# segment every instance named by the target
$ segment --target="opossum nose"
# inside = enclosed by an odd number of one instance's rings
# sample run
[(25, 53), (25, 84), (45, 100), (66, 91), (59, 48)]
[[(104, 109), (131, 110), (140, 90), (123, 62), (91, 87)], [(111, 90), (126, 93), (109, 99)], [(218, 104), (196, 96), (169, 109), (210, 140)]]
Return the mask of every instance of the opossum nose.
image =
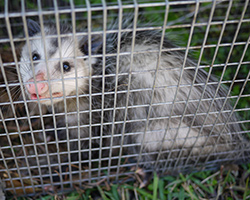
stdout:
[[(27, 90), (30, 94), (34, 96), (35, 95), (36, 97), (36, 87), (37, 87), (38, 96), (39, 95), (41, 95), (48, 91), (48, 83), (44, 82), (38, 82), (40, 81), (44, 81), (44, 80), (43, 76), (39, 74), (39, 75), (36, 76), (36, 79), (37, 83), (35, 86), (35, 83), (33, 83), (26, 85)], [(32, 79), (28, 80), (28, 82), (34, 82), (34, 81), (33, 77)]]
[(28, 92), (31, 94), (36, 94), (36, 87), (37, 85), (37, 89), (38, 95), (42, 95), (44, 93), (48, 91), (48, 84), (46, 83), (37, 83), (35, 87), (35, 84), (29, 84), (27, 88)]

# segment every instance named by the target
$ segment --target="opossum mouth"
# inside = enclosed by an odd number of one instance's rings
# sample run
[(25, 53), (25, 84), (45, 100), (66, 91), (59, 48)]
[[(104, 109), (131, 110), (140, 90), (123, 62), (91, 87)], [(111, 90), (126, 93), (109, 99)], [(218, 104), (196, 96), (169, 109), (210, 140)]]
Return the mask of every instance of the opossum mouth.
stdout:
[(63, 93), (61, 92), (54, 92), (56, 93), (52, 93), (52, 97), (62, 97), (63, 95)]
[[(52, 98), (55, 97), (62, 97), (63, 95), (63, 93), (61, 92), (56, 92), (52, 93)], [(39, 97), (39, 99), (50, 98), (50, 95), (49, 94), (45, 94), (43, 95), (38, 95)], [(31, 100), (35, 100), (38, 99), (36, 94), (31, 94), (30, 98)]]

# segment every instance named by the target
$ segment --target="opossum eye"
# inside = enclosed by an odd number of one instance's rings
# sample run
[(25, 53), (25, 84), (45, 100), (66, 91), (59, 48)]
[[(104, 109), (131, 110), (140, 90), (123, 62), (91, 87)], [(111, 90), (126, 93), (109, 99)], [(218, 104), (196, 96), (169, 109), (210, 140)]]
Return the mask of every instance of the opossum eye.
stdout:
[(40, 58), (39, 54), (35, 53), (33, 53), (32, 57), (33, 61), (39, 60)]
[(67, 62), (63, 62), (63, 70), (66, 72), (70, 71), (71, 68), (69, 63)]

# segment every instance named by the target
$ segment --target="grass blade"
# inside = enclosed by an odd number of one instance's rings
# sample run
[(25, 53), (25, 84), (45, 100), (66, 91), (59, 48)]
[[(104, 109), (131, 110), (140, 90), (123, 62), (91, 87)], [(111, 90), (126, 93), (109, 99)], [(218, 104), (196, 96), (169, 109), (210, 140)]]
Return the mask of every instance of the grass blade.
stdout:
[(158, 185), (159, 179), (156, 173), (154, 173), (153, 188), (153, 200), (157, 200), (157, 195)]
[(97, 187), (100, 193), (103, 200), (109, 200), (109, 198), (107, 198), (107, 197), (104, 193), (100, 186), (98, 184)]

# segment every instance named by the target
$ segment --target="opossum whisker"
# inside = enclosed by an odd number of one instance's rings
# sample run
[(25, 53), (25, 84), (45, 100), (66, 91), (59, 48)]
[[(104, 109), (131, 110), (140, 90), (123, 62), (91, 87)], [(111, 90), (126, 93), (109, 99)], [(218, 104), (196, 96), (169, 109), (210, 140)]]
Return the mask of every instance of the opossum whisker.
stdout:
[(7, 65), (3, 67), (5, 69), (6, 68), (10, 69), (15, 70), (15, 65), (9, 65), (11, 66)]
[[(18, 100), (21, 96), (21, 91), (20, 88), (18, 92), (17, 90), (12, 96), (12, 100), (14, 101)], [(15, 105), (17, 105), (16, 103)]]
[(75, 40), (72, 40), (66, 49), (62, 57), (65, 57), (65, 55), (71, 55), (74, 50), (74, 48), (71, 53), (67, 54), (68, 51), (74, 41)]
[[(5, 72), (8, 73), (13, 73), (13, 75), (16, 74), (17, 76), (17, 74), (13, 72), (14, 69), (16, 72), (16, 67), (14, 66), (4, 66)], [(12, 70), (12, 71), (11, 71), (11, 70)]]
[(11, 88), (11, 92), (15, 91), (14, 92), (13, 94), (12, 92), (12, 96), (13, 98), (11, 99), (15, 100), (19, 99), (19, 98), (21, 94), (21, 88), (18, 86)]
[(20, 87), (21, 86), (9, 86), (10, 91), (12, 92), (12, 90), (18, 90), (16, 89), (21, 90)]
[[(13, 90), (15, 90), (19, 89), (20, 90), (19, 86), (14, 86), (15, 87), (13, 87), (13, 86), (9, 87), (10, 94)], [(7, 89), (5, 89), (0, 93), (4, 93), (0, 96), (1, 97), (7, 94)]]
[[(19, 100), (19, 98), (21, 94), (20, 88), (18, 88), (17, 86), (13, 88), (10, 88), (11, 96), (12, 101), (16, 101), (18, 98)], [(7, 116), (11, 115), (9, 114), (12, 113), (11, 105), (4, 105), (0, 107), (2, 107), (2, 109), (8, 108), (7, 109), (7, 111), (3, 113), (5, 113), (7, 114)], [(7, 97), (9, 100), (10, 103), (9, 95), (8, 97), (7, 91), (3, 91), (1, 92), (0, 93), (0, 99), (1, 99), (5, 96), (7, 95)], [(17, 109), (15, 109), (17, 106), (17, 104), (13, 104), (15, 110)], [(5, 100), (7, 99), (2, 99)], [(14, 89), (14, 93), (13, 91)]]
[[(7, 80), (8, 84), (15, 83), (19, 83), (19, 80), (8, 80), (8, 82)], [(0, 81), (0, 84), (5, 84), (5, 83), (4, 79), (3, 81)]]
[[(23, 68), (22, 68), (25, 72), (26, 73), (30, 74), (30, 69), (29, 69), (31, 65), (32, 64), (24, 63), (23, 64)], [(23, 76), (23, 74), (20, 75)]]

